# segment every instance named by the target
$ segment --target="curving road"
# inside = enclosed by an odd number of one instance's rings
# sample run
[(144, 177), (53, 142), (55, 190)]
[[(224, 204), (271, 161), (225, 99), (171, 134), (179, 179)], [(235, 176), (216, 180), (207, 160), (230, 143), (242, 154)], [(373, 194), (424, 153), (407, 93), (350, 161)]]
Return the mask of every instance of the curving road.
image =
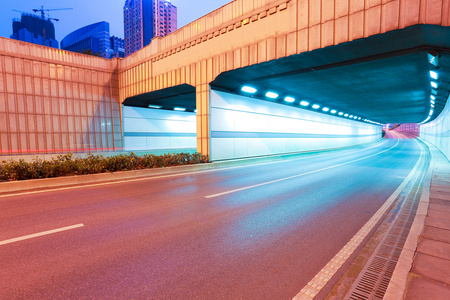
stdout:
[(187, 175), (141, 179), (118, 183), (42, 192), (33, 194), (0, 196), (0, 299), (241, 299), (292, 299), (327, 262), (341, 249), (382, 205), (410, 172), (420, 156), (419, 142), (411, 139), (400, 139), (398, 134), (395, 139), (388, 139), (376, 144), (340, 151), (296, 156), (280, 161), (194, 172)]

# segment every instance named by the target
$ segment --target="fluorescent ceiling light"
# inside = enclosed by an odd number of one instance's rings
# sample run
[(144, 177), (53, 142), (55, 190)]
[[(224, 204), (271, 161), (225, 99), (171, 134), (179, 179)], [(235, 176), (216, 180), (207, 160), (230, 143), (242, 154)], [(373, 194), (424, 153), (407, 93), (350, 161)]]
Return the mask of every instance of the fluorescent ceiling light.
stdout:
[(430, 95), (431, 100), (435, 100), (437, 98), (433, 95)]
[(291, 103), (295, 102), (295, 98), (291, 97), (287, 96), (289, 97), (285, 97), (284, 100), (285, 101), (289, 103)]
[(436, 67), (438, 66), (439, 62), (439, 53), (437, 51), (433, 51), (433, 50), (428, 53), (428, 57), (429, 63), (435, 66)]
[(163, 106), (155, 105), (148, 105), (149, 108), (157, 109), (161, 109), (162, 107)]
[(195, 109), (194, 112), (197, 113), (197, 109)]
[(431, 81), (431, 86), (434, 88), (438, 88), (438, 83), (434, 81)]
[(429, 117), (426, 118), (428, 119), (426, 119), (419, 124), (422, 124), (426, 122), (430, 119), (430, 115)]
[(433, 95), (437, 95), (437, 91), (433, 89), (432, 88), (431, 92)]
[(249, 93), (253, 94), (257, 92), (257, 89), (249, 86), (243, 86), (241, 89), (241, 91), (248, 93)]
[(322, 111), (327, 112), (330, 110), (328, 107), (324, 107), (322, 110)]
[(178, 107), (174, 107), (174, 110), (177, 111), (185, 111), (186, 109), (187, 108)]
[(333, 109), (332, 111), (331, 109), (331, 112), (332, 114), (336, 114), (337, 112), (337, 111)]
[(339, 112), (338, 115), (342, 116), (344, 113), (343, 112)]
[(430, 101), (431, 104), (435, 104), (435, 101), (433, 100)]
[(320, 108), (320, 105), (315, 104), (311, 107), (314, 109), (316, 109)]
[(267, 92), (265, 96), (269, 98), (274, 99), (278, 98), (278, 94), (277, 94), (273, 92)]
[(437, 80), (438, 78), (438, 72), (433, 70), (430, 70), (430, 77), (433, 79)]
[(430, 108), (434, 108), (434, 105), (433, 104), (429, 105), (432, 107)]
[(350, 115), (346, 114), (345, 113), (344, 117), (348, 117)]
[(353, 118), (353, 115), (350, 115), (349, 118)]
[(309, 105), (309, 102), (305, 101), (301, 101), (300, 104), (301, 106), (305, 106), (305, 107)]

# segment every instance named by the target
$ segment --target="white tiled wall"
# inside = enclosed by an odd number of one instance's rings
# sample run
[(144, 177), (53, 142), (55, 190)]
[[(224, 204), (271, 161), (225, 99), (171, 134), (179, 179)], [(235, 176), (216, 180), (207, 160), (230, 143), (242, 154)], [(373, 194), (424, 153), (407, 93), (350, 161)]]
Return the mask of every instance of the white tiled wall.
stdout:
[(182, 112), (123, 106), (123, 120), (124, 142), (125, 151), (171, 149), (194, 149), (197, 147), (196, 142), (196, 114), (189, 112)]
[(286, 153), (345, 147), (375, 141), (381, 138), (381, 127), (370, 124), (332, 116), (303, 109), (272, 102), (259, 100), (248, 97), (212, 90), (210, 100), (210, 112), (211, 160), (219, 160)]
[(420, 126), (420, 137), (430, 142), (440, 149), (443, 154), (446, 155), (447, 159), (450, 160), (450, 104), (449, 99), (444, 109), (438, 117), (434, 121)]

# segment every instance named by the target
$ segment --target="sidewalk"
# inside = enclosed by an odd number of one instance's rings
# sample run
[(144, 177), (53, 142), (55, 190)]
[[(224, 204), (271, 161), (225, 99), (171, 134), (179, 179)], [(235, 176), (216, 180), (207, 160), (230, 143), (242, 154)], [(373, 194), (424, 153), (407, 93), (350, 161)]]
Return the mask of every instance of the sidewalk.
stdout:
[(438, 300), (450, 299), (450, 165), (448, 161), (442, 153), (435, 151), (433, 154), (434, 167), (431, 182), (428, 211), (426, 215), (423, 230), (419, 237), (417, 248), (409, 274), (404, 299), (409, 300), (429, 299)]

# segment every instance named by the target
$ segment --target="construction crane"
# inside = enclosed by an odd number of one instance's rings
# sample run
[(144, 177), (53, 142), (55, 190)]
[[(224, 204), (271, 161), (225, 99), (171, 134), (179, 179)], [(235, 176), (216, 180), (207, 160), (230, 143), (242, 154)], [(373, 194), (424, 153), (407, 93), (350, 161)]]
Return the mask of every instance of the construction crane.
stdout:
[(12, 11), (17, 12), (24, 14), (28, 14), (28, 13), (23, 11), (12, 9)]
[[(32, 11), (36, 13), (40, 12), (41, 14), (41, 19), (45, 19), (45, 14), (51, 11), (64, 10), (71, 10), (74, 8), (69, 8), (51, 9), (44, 9), (44, 5), (43, 7), (42, 5), (40, 9), (32, 9)], [(48, 20), (60, 21), (59, 20), (59, 19), (54, 18), (50, 18), (49, 14), (48, 16)]]
[[(50, 15), (47, 13), (51, 11), (64, 10), (71, 10), (74, 8), (69, 8), (49, 9), (44, 9), (44, 5), (43, 7), (42, 5), (40, 9), (33, 9), (31, 10), (35, 13), (40, 13), (41, 17), (39, 18), (43, 21), (49, 21), (51, 24), (53, 29), (52, 30), (53, 34), (51, 34), (51, 38), (54, 39), (54, 27), (52, 22), (50, 21), (54, 21), (58, 22), (60, 20), (56, 18), (50, 18)], [(46, 27), (45, 22), (42, 22), (42, 36), (44, 41), (48, 40), (47, 39)], [(25, 14), (29, 14), (27, 13), (22, 11), (16, 10), (13, 9), (13, 11), (22, 13), (22, 15)], [(46, 19), (46, 12), (48, 17)]]
[[(45, 19), (45, 13), (50, 11), (63, 10), (71, 10), (74, 8), (70, 8), (52, 9), (44, 9), (44, 8), (42, 5), (40, 9), (32, 9), (32, 11), (36, 13), (40, 12), (41, 14), (41, 19)], [(50, 18), (49, 14), (48, 16), (48, 20), (60, 21), (56, 18)], [(13, 9), (13, 11), (27, 14), (27, 12), (25, 12)]]

